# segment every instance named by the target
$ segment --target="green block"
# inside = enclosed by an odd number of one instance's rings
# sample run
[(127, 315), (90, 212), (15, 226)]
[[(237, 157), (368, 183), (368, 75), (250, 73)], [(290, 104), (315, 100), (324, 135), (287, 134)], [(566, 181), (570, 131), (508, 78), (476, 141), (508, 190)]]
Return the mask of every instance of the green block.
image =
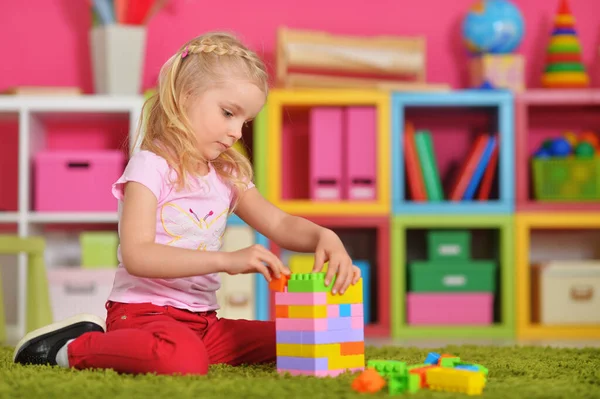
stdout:
[(400, 377), (408, 375), (407, 364), (404, 362), (392, 360), (369, 360), (366, 367), (375, 369), (383, 378), (388, 379), (392, 377)]
[(336, 280), (336, 276), (335, 275), (328, 286), (325, 285), (325, 280), (326, 272), (321, 272), (319, 273), (292, 273), (288, 282), (288, 292), (330, 292)]
[(414, 292), (496, 292), (497, 288), (497, 264), (493, 261), (416, 261), (409, 264), (409, 289)]
[(440, 366), (443, 367), (452, 368), (456, 366), (458, 363), (459, 365), (461, 361), (459, 357), (444, 357), (446, 358), (441, 358)]
[(392, 376), (388, 382), (388, 391), (390, 395), (396, 395), (404, 393), (408, 388), (408, 381), (407, 377), (396, 377)]
[(421, 387), (420, 386), (420, 376), (417, 374), (409, 374), (408, 379), (408, 391), (411, 393), (415, 393), (419, 391)]
[(84, 268), (110, 268), (118, 266), (117, 251), (119, 243), (118, 233), (114, 232), (103, 232), (82, 232), (79, 237), (81, 252), (81, 266)]
[(428, 257), (430, 261), (441, 260), (447, 261), (450, 260), (466, 260), (470, 259), (471, 245), (471, 236), (469, 231), (463, 230), (433, 230), (428, 232)]

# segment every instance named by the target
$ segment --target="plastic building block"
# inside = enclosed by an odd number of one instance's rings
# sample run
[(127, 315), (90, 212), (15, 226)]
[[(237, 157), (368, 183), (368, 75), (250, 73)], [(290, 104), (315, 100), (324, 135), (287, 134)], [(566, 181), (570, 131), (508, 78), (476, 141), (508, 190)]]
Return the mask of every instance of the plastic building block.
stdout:
[(324, 344), (348, 342), (364, 341), (364, 330), (350, 330), (328, 331), (290, 331), (278, 330), (276, 333), (276, 342), (281, 343), (316, 344)]
[(325, 286), (325, 279), (326, 273), (322, 272), (318, 273), (293, 273), (288, 283), (288, 292), (330, 292), (335, 282), (336, 277), (335, 275), (329, 285)]
[(271, 272), (271, 275), (272, 279), (269, 283), (269, 289), (272, 291), (279, 292), (283, 292), (286, 290), (288, 283), (289, 277), (285, 275), (282, 274), (278, 279), (274, 277)]
[(330, 292), (327, 293), (327, 304), (363, 304), (363, 282), (362, 277), (356, 284), (350, 285), (346, 291), (342, 294), (333, 294)]
[(375, 393), (380, 391), (386, 384), (385, 380), (378, 372), (373, 369), (365, 369), (360, 375), (356, 377), (352, 383), (351, 388), (355, 391), (363, 393)]
[(278, 305), (327, 305), (327, 298), (326, 293), (322, 293), (288, 292), (275, 292), (275, 300)]
[(341, 304), (340, 303), (339, 308), (340, 317), (348, 317), (352, 316), (351, 308), (350, 304)]
[(347, 317), (339, 317), (335, 318), (283, 318), (277, 321), (277, 330), (300, 331), (324, 331), (347, 330), (353, 328), (353, 318)]
[(437, 365), (441, 355), (435, 352), (430, 352), (427, 356), (425, 362), (425, 364), (432, 365)]
[(482, 372), (475, 372), (450, 368), (438, 367), (427, 370), (426, 375), (426, 381), (430, 389), (437, 391), (460, 392), (472, 395), (476, 395), (481, 394), (485, 385), (485, 378)]
[(341, 355), (353, 355), (364, 354), (364, 344), (363, 340), (358, 342), (349, 342), (341, 343), (340, 346), (340, 351)]
[(437, 367), (439, 366), (431, 365), (419, 365), (416, 367), (409, 367), (409, 374), (413, 375), (417, 375), (419, 378), (419, 383), (420, 387), (425, 388), (429, 387), (428, 386), (426, 380), (426, 374), (427, 370), (431, 368)]
[(444, 367), (454, 367), (461, 362), (460, 358), (450, 355), (444, 355), (446, 354), (442, 355), (438, 363), (439, 366)]

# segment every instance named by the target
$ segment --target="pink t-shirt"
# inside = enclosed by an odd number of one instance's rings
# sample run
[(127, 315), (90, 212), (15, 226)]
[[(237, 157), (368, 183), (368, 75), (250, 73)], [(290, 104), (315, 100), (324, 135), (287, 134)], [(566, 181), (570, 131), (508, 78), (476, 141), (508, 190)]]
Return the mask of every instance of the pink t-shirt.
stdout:
[[(149, 151), (141, 150), (132, 156), (123, 174), (113, 185), (113, 194), (121, 203), (124, 192), (124, 183), (134, 181), (142, 184), (149, 188), (157, 199), (155, 243), (203, 251), (218, 251), (221, 247), (229, 210), (233, 197), (232, 190), (219, 177), (211, 165), (209, 173), (205, 176), (191, 179), (190, 189), (178, 191), (174, 185), (176, 172), (169, 167), (165, 159)], [(118, 251), (119, 265), (117, 269), (113, 287), (108, 299), (112, 301), (130, 303), (141, 303), (148, 302), (160, 306), (171, 306), (197, 312), (219, 309), (216, 292), (220, 287), (220, 279), (217, 273), (172, 279), (142, 278), (130, 275), (124, 267), (120, 247)], [(248, 188), (255, 187), (250, 181)]]

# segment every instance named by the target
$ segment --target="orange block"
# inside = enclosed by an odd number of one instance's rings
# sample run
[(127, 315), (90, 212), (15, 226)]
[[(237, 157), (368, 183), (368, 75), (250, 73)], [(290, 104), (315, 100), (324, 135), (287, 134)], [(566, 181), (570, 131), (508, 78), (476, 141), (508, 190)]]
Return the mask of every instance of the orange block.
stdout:
[(276, 317), (277, 318), (287, 318), (289, 317), (288, 312), (288, 306), (286, 305), (276, 305), (275, 309)]
[(272, 291), (281, 292), (285, 292), (285, 288), (286, 288), (288, 284), (289, 276), (282, 274), (281, 275), (279, 279), (276, 278), (275, 279), (271, 271), (271, 275), (272, 279), (269, 283), (269, 289)]
[(439, 359), (437, 364), (440, 365), (441, 365), (442, 358), (453, 358), (457, 357), (457, 356), (449, 354), (442, 354)]
[(369, 368), (363, 371), (360, 375), (355, 378), (351, 385), (352, 389), (358, 392), (365, 393), (375, 393), (381, 390), (386, 384), (385, 380), (375, 369)]
[(359, 355), (364, 354), (364, 342), (343, 342), (345, 343), (340, 343), (340, 353), (342, 356), (349, 355)]

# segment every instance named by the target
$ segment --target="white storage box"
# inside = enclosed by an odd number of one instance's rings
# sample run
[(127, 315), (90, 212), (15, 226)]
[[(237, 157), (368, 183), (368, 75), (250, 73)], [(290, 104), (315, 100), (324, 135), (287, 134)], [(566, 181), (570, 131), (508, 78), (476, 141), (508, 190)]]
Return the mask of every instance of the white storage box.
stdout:
[(59, 269), (49, 269), (48, 273), (49, 289), (54, 321), (59, 321), (74, 315), (82, 313), (94, 314), (105, 320), (106, 318), (106, 311), (105, 304), (112, 288), (116, 269), (90, 269), (68, 268), (61, 268)]
[(539, 323), (549, 325), (579, 325), (600, 324), (600, 261), (556, 261), (534, 266), (534, 295), (539, 295)]
[[(220, 309), (217, 315), (222, 318), (235, 319), (244, 319), (251, 320), (255, 319), (255, 278), (265, 278), (260, 275), (248, 274), (242, 274), (233, 276), (225, 273), (221, 273), (221, 288), (217, 293)], [(255, 243), (255, 233), (250, 227), (242, 225), (229, 225), (223, 239), (222, 251), (230, 252), (249, 247)]]

